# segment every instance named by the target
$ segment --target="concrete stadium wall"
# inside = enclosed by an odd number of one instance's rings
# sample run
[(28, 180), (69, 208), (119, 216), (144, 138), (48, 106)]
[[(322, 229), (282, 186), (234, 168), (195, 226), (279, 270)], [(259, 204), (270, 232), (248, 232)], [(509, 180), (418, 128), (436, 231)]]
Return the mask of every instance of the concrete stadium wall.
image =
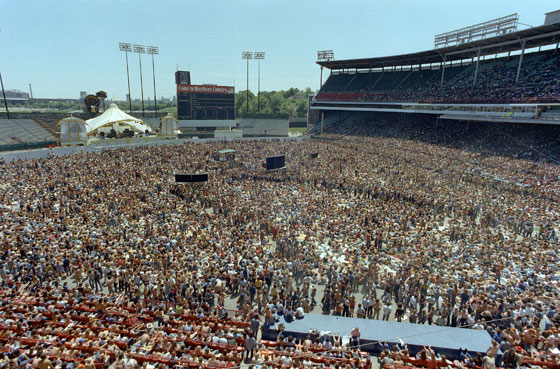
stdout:
[(240, 119), (238, 129), (243, 131), (243, 135), (247, 137), (254, 136), (288, 136), (289, 132), (289, 119), (281, 119), (243, 118)]

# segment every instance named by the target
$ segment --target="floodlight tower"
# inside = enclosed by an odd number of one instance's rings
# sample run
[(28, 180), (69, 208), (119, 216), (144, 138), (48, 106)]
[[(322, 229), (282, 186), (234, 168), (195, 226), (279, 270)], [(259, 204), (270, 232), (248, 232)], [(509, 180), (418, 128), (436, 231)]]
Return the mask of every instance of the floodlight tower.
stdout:
[[(332, 50), (324, 50), (322, 51), (318, 51), (317, 56), (317, 62), (321, 62), (330, 61), (334, 60), (334, 54)], [(319, 91), (322, 87), (322, 81), (323, 65), (321, 65), (320, 87)]]
[(254, 55), (254, 59), (258, 60), (258, 96), (257, 94), (258, 100), (258, 112), (260, 112), (260, 61), (265, 59), (265, 52), (255, 52)]
[(132, 51), (132, 44), (128, 43), (119, 42), (119, 48), (120, 50), (125, 52), (126, 58), (127, 79), (128, 83), (128, 89), (129, 95), (128, 93), (129, 106), (129, 110), (132, 115), (131, 101), (130, 80), (129, 75), (128, 56), (128, 52)]
[(247, 86), (246, 101), (247, 105), (246, 108), (246, 112), (248, 115), (249, 105), (249, 60), (252, 59), (253, 59), (253, 52), (245, 51), (242, 54), (242, 59), (248, 60), (247, 61)]
[(134, 51), (138, 53), (139, 57), (140, 76), (141, 88), (142, 109), (142, 117), (144, 117), (145, 113), (144, 99), (143, 92), (142, 68), (141, 61), (141, 54), (146, 52), (145, 46), (144, 45), (140, 45), (134, 44)]
[(6, 96), (5, 92), (2, 77), (0, 72), (0, 82), (2, 90), (4, 103), (6, 111), (7, 117), (9, 119), (10, 119), (10, 115), (7, 102)]
[[(0, 72), (0, 82), (2, 90), (3, 98), (5, 106), (7, 117), (9, 120), (10, 118), (9, 111), (7, 101), (5, 92), (2, 78)], [(1, 27), (0, 30), (1, 32)]]
[(157, 102), (156, 87), (155, 70), (154, 55), (159, 55), (159, 47), (155, 46), (147, 46), (146, 49), (147, 49), (147, 53), (152, 55), (153, 76), (154, 92), (154, 105), (156, 116), (157, 118)]

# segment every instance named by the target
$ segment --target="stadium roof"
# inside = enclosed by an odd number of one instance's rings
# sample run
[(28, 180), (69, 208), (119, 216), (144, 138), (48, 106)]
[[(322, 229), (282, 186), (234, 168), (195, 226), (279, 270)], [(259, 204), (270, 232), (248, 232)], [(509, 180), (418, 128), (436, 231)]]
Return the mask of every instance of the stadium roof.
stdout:
[(443, 61), (445, 56), (446, 61), (461, 60), (476, 57), (480, 49), (480, 56), (521, 50), (522, 46), (521, 41), (526, 40), (525, 49), (560, 43), (560, 23), (553, 23), (555, 24), (544, 25), (485, 39), (475, 41), (459, 45), (450, 46), (426, 51), (400, 55), (383, 57), (345, 60), (337, 60), (318, 62), (316, 63), (329, 69), (364, 69), (408, 65), (439, 63)]

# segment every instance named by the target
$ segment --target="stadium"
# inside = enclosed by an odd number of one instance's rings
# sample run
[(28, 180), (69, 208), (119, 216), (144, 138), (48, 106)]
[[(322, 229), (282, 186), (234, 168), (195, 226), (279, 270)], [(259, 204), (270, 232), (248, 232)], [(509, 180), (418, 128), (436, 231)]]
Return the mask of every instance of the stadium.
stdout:
[(516, 14), (435, 36), (433, 50), (396, 56), (351, 60), (335, 60), (332, 51), (318, 52), (318, 63), (320, 67), (329, 69), (332, 73), (313, 101), (311, 109), (324, 113), (328, 125), (331, 120), (339, 123), (361, 119), (369, 113), (380, 112), (427, 114), (436, 119), (485, 122), (517, 123), (555, 125), (560, 121), (558, 55), (558, 33), (560, 29), (557, 23), (546, 24), (521, 31), (511, 32), (509, 27), (516, 26), (518, 18)]
[[(547, 13), (544, 25), (518, 30), (516, 14), (434, 36), (433, 50), (392, 56), (336, 60), (331, 49), (318, 52), (322, 87), (309, 100), (306, 135), (288, 137), (289, 119), (237, 118), (234, 86), (191, 83), (190, 72), (176, 71), (177, 117), (127, 114), (114, 104), (102, 109), (103, 93), (84, 97), (86, 112), (75, 116), (30, 114), (16, 118), (0, 115), (0, 142), (15, 151), (0, 153), (0, 368), (256, 368), (433, 369), (558, 368), (560, 364), (560, 276), (558, 247), (560, 222), (560, 11)], [(323, 69), (331, 71), (323, 85)]]

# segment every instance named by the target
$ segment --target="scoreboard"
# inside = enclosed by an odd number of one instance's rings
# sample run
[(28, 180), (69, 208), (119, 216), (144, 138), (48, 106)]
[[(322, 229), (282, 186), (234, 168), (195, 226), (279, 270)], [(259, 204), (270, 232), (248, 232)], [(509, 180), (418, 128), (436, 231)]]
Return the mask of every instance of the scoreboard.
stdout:
[(179, 120), (231, 120), (235, 119), (235, 91), (234, 87), (228, 86), (183, 84), (177, 83), (177, 108)]

